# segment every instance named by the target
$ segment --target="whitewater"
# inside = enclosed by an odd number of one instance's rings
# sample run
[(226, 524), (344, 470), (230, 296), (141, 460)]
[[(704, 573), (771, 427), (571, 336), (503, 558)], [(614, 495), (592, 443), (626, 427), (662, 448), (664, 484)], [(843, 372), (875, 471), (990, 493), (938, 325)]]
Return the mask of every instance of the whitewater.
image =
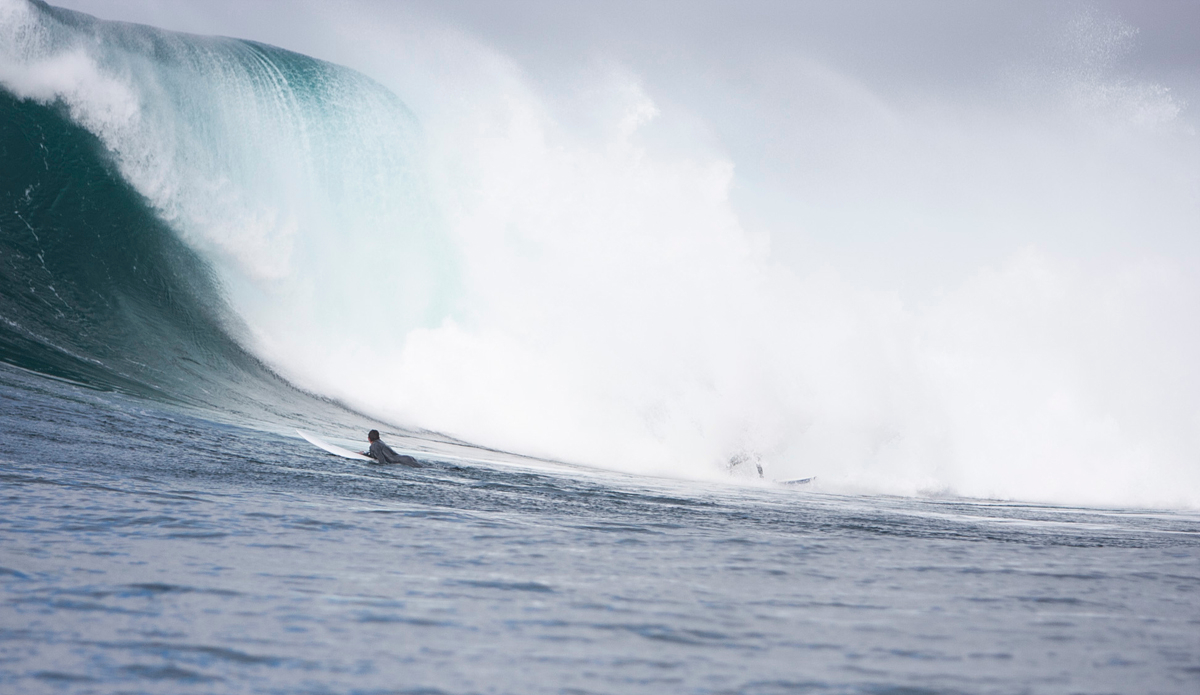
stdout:
[[(1190, 693), (1200, 677), (1200, 144), (1194, 107), (1200, 83), (1184, 18), (1119, 4), (844, 9), (710, 4), (555, 8), (369, 3), (174, 5), (0, 0), (0, 650), (0, 685), (14, 692), (199, 692)], [(423, 468), (369, 466), (328, 455), (297, 436), (298, 428), (360, 451), (370, 428)]]

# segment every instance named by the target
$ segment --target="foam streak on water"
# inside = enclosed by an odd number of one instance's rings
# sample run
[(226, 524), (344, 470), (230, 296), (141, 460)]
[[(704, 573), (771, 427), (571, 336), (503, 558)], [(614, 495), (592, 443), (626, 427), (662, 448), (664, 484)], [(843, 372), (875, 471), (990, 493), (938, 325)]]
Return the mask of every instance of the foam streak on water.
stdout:
[(277, 693), (281, 692), (946, 693), (1194, 692), (1200, 682), (1200, 518), (1193, 513), (1114, 511), (967, 501), (838, 496), (777, 489), (743, 489), (557, 470), (535, 464), (459, 463), (430, 454), (423, 470), (365, 467), (326, 455), (299, 439), (213, 423), (186, 413), (46, 380), (6, 367), (0, 373), (2, 496), (0, 500), (0, 682), (6, 692)]

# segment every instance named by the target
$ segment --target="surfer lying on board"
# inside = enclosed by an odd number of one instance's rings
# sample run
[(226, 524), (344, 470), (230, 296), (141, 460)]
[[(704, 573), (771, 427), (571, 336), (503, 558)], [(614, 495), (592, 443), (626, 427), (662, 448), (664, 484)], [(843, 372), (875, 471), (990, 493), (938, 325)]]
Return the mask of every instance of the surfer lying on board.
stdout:
[(398, 454), (387, 445), (381, 441), (378, 430), (371, 430), (368, 434), (368, 440), (370, 444), (369, 450), (363, 454), (376, 460), (376, 462), (384, 464), (400, 464), (412, 467), (421, 467), (416, 459), (410, 456)]

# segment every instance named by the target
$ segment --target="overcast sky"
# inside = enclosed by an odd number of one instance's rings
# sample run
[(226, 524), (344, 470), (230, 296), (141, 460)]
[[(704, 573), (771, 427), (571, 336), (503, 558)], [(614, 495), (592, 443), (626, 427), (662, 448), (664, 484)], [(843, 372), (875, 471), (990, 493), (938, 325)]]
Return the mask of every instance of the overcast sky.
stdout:
[[(1192, 0), (1062, 2), (941, 0), (850, 2), (780, 2), (642, 1), (410, 2), (154, 2), (147, 0), (63, 0), (58, 4), (106, 18), (146, 23), (170, 29), (254, 39), (356, 67), (397, 89), (422, 118), (437, 104), (403, 79), (404, 44), (438, 32), (460, 36), (509, 62), (526, 83), (542, 90), (549, 108), (570, 109), (569, 93), (596, 63), (614, 64), (637, 80), (663, 114), (647, 131), (660, 147), (695, 124), (684, 147), (707, 149), (735, 165), (734, 202), (747, 227), (770, 233), (780, 257), (813, 258), (845, 253), (863, 277), (899, 282), (889, 269), (901, 264), (905, 278), (946, 277), (1028, 244), (1073, 253), (1108, 245), (1124, 253), (1135, 243), (1163, 252), (1196, 251), (1196, 196), (1160, 193), (1195, 175), (1186, 150), (1162, 140), (1122, 141), (1074, 120), (1055, 122), (1054, 103), (1077, 82), (1090, 83), (1101, 107), (1136, 119), (1170, 113), (1175, 128), (1200, 126), (1200, 3)], [(354, 27), (376, 28), (387, 44), (368, 58)], [(914, 248), (938, 247), (936, 260)], [(926, 273), (911, 270), (936, 262)]]
[[(311, 2), (312, 7), (340, 6), (348, 13), (367, 8), (384, 15), (419, 17), (461, 28), (517, 57), (578, 59), (592, 52), (610, 53), (644, 62), (701, 57), (707, 62), (733, 61), (766, 47), (787, 45), (875, 75), (902, 74), (908, 79), (948, 82), (983, 71), (1011, 59), (1014, 51), (1044, 49), (1064, 21), (1087, 11), (1123, 20), (1140, 32), (1129, 67), (1163, 76), (1175, 75), (1194, 80), (1200, 68), (1200, 4), (1190, 0), (1103, 0), (1075, 2), (935, 0), (851, 2), (715, 2), (702, 0), (645, 2), (626, 1), (575, 3), (552, 0), (441, 2)], [(63, 0), (57, 4), (113, 19), (142, 22), (183, 30), (232, 34), (258, 39), (281, 34), (280, 29), (301, 34), (326, 30), (328, 26), (303, 27), (310, 14), (295, 2), (267, 1), (183, 3), (146, 0)]]

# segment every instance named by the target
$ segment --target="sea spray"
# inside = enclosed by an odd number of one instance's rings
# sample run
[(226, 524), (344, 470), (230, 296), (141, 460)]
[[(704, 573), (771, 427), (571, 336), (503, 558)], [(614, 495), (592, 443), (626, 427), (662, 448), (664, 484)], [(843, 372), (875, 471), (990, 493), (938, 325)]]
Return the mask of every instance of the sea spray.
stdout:
[[(361, 7), (328, 20), (327, 51), (388, 87), (415, 111), (419, 127), (396, 100), (357, 74), (258, 44), (147, 32), (182, 52), (222, 57), (186, 63), (94, 60), (137, 99), (137, 119), (153, 124), (145, 169), (122, 167), (184, 237), (219, 267), (229, 300), (249, 326), (252, 348), (296, 382), (373, 412), (484, 444), (605, 467), (688, 477), (723, 477), (733, 460), (760, 460), (769, 478), (816, 475), (832, 489), (944, 493), (1108, 503), (1199, 504), (1197, 332), (1196, 252), (1186, 233), (1196, 228), (1197, 141), (1184, 106), (1164, 85), (1118, 71), (1131, 32), (1121, 22), (1063, 24), (1068, 50), (1032, 67), (1016, 61), (973, 97), (884, 90), (849, 69), (791, 48), (747, 69), (770, 87), (746, 91), (680, 73), (691, 94), (619, 61), (602, 61), (566, 88), (476, 36)], [(329, 80), (301, 89), (284, 65), (311, 67)], [(778, 149), (745, 166), (740, 157), (760, 136)], [(194, 89), (207, 105), (193, 111), (172, 102)], [(378, 167), (363, 152), (396, 152)]]
[[(700, 80), (679, 65), (650, 65), (648, 76), (610, 60), (585, 64), (567, 80), (464, 35), (382, 23), (346, 29), (362, 40), (340, 58), (374, 74), (403, 65), (385, 84), (408, 95), (430, 136), (439, 198), (467, 270), (469, 319), (415, 332), (370, 401), (403, 417), (499, 445), (634, 471), (721, 476), (739, 456), (758, 457), (773, 477), (819, 476), (846, 489), (965, 494), (1078, 501), (1193, 504), (1196, 490), (1196, 374), (1185, 355), (1197, 346), (1194, 228), (1199, 221), (1197, 139), (1183, 103), (1168, 87), (1121, 71), (1135, 32), (1119, 20), (1087, 14), (1061, 22), (1041, 57), (1013, 58), (968, 94), (918, 95), (885, 91), (840, 66), (780, 51), (742, 69), (767, 83), (756, 93)], [(695, 121), (722, 118), (732, 148), (764, 125), (778, 152), (751, 151), (750, 172)], [(671, 97), (659, 102), (649, 82)]]

